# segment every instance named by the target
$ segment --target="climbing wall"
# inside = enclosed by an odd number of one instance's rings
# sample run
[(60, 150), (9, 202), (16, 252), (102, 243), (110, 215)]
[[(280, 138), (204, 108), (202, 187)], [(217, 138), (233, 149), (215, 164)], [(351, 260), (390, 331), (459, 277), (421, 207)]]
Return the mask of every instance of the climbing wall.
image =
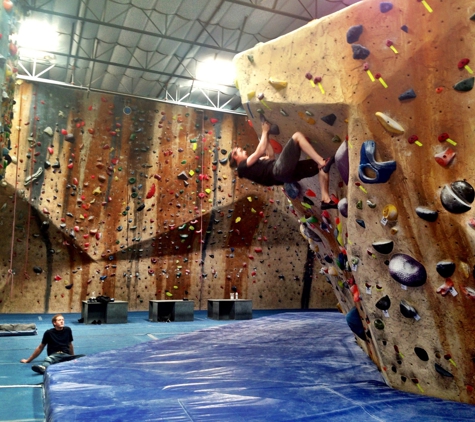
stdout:
[(335, 308), (336, 300), (330, 286), (314, 266), (315, 256), (300, 233), (282, 189), (263, 189), (248, 182), (237, 180), (227, 164), (228, 151), (235, 142), (254, 148), (258, 138), (244, 116), (227, 114), (42, 84), (37, 85), (18, 81), (10, 128), (11, 154), (18, 161), (7, 166), (0, 195), (0, 225), (4, 230), (4, 241), (0, 243), (0, 311), (6, 312), (79, 312), (82, 300), (104, 294), (129, 303), (129, 310), (148, 310), (148, 301), (158, 299), (194, 299), (196, 309), (206, 309), (208, 298), (227, 298), (236, 291), (240, 298), (252, 299), (254, 308)]
[(285, 186), (287, 195), (292, 198), (293, 210), (318, 257), (344, 311), (357, 310), (358, 341), (379, 367), (390, 385), (398, 389), (475, 404), (475, 338), (472, 327), (475, 314), (474, 246), (475, 222), (471, 208), (474, 197), (475, 172), (472, 161), (474, 79), (470, 59), (474, 59), (475, 4), (468, 0), (392, 1), (366, 0), (328, 17), (312, 22), (288, 35), (246, 51), (235, 58), (242, 101), (254, 126), (258, 126), (260, 113), (281, 129), (276, 141), (282, 145), (297, 131), (303, 132), (322, 156), (336, 155), (336, 162), (330, 173), (330, 192), (339, 197), (338, 210), (320, 211), (316, 177)]

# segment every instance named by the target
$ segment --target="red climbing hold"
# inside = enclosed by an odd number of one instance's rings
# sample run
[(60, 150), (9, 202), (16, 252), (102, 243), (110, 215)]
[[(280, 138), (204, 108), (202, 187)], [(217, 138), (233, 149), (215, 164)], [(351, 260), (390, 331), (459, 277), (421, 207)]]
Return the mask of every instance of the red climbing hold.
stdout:
[(470, 60), (468, 58), (465, 58), (461, 59), (458, 63), (458, 69), (462, 69), (469, 64)]
[(61, 132), (62, 135), (67, 135), (68, 133), (66, 129), (62, 129)]
[(149, 191), (146, 196), (147, 199), (149, 199), (153, 197), (155, 193), (156, 189), (155, 184), (152, 184), (152, 185)]
[(211, 118), (210, 121), (212, 124), (216, 124), (218, 121), (219, 120), (215, 118)]

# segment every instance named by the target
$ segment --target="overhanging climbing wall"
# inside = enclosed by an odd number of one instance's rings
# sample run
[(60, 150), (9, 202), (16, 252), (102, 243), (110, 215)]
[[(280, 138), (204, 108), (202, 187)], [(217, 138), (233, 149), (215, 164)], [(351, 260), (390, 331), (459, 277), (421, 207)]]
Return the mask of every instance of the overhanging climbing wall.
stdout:
[(3, 235), (0, 245), (0, 312), (79, 312), (82, 301), (96, 295), (106, 295), (129, 302), (129, 310), (147, 310), (149, 299), (194, 299), (196, 309), (206, 309), (207, 298), (228, 298), (235, 289), (241, 298), (252, 299), (255, 309), (290, 308), (326, 308), (336, 306), (336, 301), (330, 285), (312, 268), (314, 259), (293, 218), (281, 189), (262, 189), (247, 182), (235, 181), (226, 161), (232, 141), (256, 145), (256, 135), (243, 116), (201, 110), (41, 84), (24, 83), (17, 86), (9, 152), (19, 163), (7, 165), (0, 194), (0, 225)]
[(301, 131), (312, 140), (317, 151), (325, 157), (336, 152), (336, 163), (330, 174), (330, 191), (340, 198), (339, 209), (322, 213), (310, 187), (317, 186), (316, 180), (306, 179), (296, 185), (285, 186), (291, 197), (295, 212), (318, 254), (343, 308), (348, 311), (356, 305), (363, 327), (361, 344), (380, 367), (389, 384), (395, 388), (475, 404), (475, 337), (472, 330), (475, 310), (474, 251), (475, 221), (472, 209), (475, 179), (473, 136), (474, 79), (470, 59), (475, 59), (475, 4), (470, 0), (382, 2), (378, 0), (366, 0), (328, 17), (313, 22), (290, 34), (242, 53), (234, 58), (242, 100), (254, 125), (259, 125), (259, 113), (280, 127), (279, 143), (284, 144), (295, 131)]

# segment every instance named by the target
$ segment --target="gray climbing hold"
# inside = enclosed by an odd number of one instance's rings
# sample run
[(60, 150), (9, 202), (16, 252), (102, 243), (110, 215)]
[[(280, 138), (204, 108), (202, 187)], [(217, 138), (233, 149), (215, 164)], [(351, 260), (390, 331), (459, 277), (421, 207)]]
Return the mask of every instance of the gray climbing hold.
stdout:
[(320, 119), (329, 125), (332, 126), (333, 126), (337, 118), (335, 114), (332, 113), (332, 114), (325, 116), (324, 116)]
[(393, 9), (393, 4), (389, 2), (381, 2), (380, 5), (380, 9), (381, 13), (386, 13)]
[(357, 41), (361, 35), (363, 31), (363, 26), (361, 25), (356, 25), (351, 27), (350, 27), (346, 34), (347, 40), (348, 43), (351, 44)]
[(455, 84), (453, 87), (456, 91), (463, 92), (467, 92), (473, 89), (475, 80), (475, 77), (471, 77), (463, 80)]
[(414, 90), (413, 89), (409, 89), (403, 93), (397, 98), (401, 101), (402, 101), (410, 99), (416, 98), (416, 94)]
[(470, 204), (474, 201), (474, 190), (471, 185), (464, 181), (458, 181), (453, 183), (449, 186), (447, 185), (442, 189), (440, 197), (442, 204), (446, 210), (454, 214), (461, 214), (466, 212), (470, 210), (471, 208)]
[(353, 44), (352, 47), (353, 53), (353, 57), (354, 59), (363, 60), (367, 58), (370, 54), (370, 50), (359, 44)]
[(424, 266), (419, 262), (410, 256), (405, 254), (395, 254), (391, 259), (388, 266), (391, 277), (399, 283), (411, 287), (418, 287), (424, 285), (427, 279), (427, 273)]
[(429, 222), (434, 222), (437, 220), (438, 216), (438, 212), (424, 207), (417, 207), (415, 211), (418, 216), (424, 220), (428, 221)]

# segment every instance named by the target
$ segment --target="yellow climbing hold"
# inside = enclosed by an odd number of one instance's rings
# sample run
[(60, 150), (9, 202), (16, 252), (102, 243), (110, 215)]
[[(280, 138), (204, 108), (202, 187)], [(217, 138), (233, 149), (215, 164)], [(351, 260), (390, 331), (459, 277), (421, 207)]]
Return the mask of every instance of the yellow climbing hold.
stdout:
[(286, 87), (287, 87), (288, 84), (287, 81), (278, 80), (271, 77), (269, 80), (269, 82), (274, 88), (278, 89), (282, 89)]
[(173, 294), (169, 292), (166, 292), (166, 296), (171, 297), (173, 296)]
[(250, 202), (252, 202), (252, 197), (247, 197), (247, 200)]
[(383, 208), (383, 217), (389, 221), (393, 221), (397, 220), (398, 216), (398, 212), (396, 207), (390, 203)]
[(237, 223), (239, 223), (241, 221), (241, 217), (237, 217), (235, 221)]
[(206, 190), (205, 188), (205, 192), (208, 194), (212, 193), (211, 192), (211, 189), (207, 188)]
[(178, 288), (178, 286), (174, 285), (173, 287), (176, 291)]
[(301, 204), (304, 208), (309, 209), (311, 209), (311, 205), (307, 204), (308, 203), (301, 202)]
[(251, 208), (251, 212), (254, 213), (258, 212), (253, 208)]
[(190, 176), (192, 176), (196, 173), (192, 170), (190, 170), (189, 173)]
[(247, 93), (247, 97), (249, 101), (250, 100), (255, 97), (256, 93), (255, 91), (251, 91)]
[(391, 133), (395, 134), (400, 135), (404, 134), (404, 129), (401, 125), (391, 118), (383, 113), (379, 112), (374, 113), (377, 117), (379, 121), (384, 128), (386, 130)]
[(96, 187), (98, 188), (94, 189), (93, 194), (96, 195), (100, 194), (102, 193), (100, 187)]
[(465, 262), (461, 261), (460, 264), (460, 265), (462, 272), (463, 273), (465, 278), (469, 278), (470, 274), (470, 269), (469, 265)]

